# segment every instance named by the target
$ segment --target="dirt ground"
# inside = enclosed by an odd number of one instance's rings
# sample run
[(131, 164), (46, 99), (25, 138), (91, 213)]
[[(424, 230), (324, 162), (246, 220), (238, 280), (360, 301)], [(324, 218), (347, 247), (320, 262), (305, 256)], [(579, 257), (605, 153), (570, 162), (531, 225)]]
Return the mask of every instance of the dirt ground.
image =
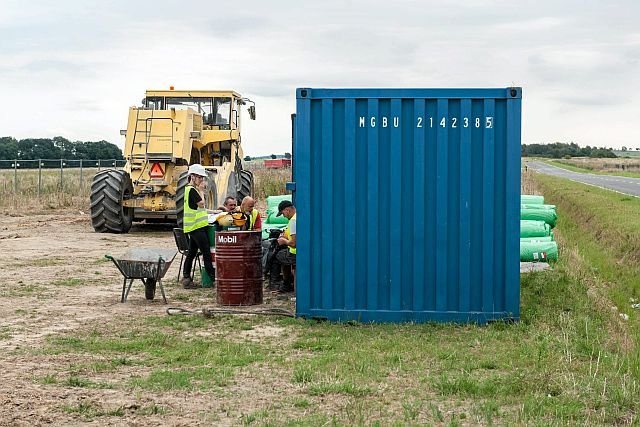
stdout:
[[(121, 255), (130, 247), (175, 247), (170, 228), (165, 226), (134, 226), (129, 234), (119, 235), (94, 233), (87, 215), (77, 211), (54, 214), (17, 216), (0, 213), (0, 365), (0, 425), (84, 425), (88, 421), (77, 414), (65, 412), (62, 407), (84, 401), (97, 401), (109, 407), (124, 408), (124, 416), (98, 418), (92, 423), (103, 425), (193, 425), (234, 424), (237, 420), (221, 418), (213, 422), (207, 422), (197, 415), (200, 411), (224, 412), (224, 408), (217, 408), (221, 403), (199, 394), (185, 391), (157, 394), (145, 391), (75, 388), (40, 383), (33, 378), (41, 378), (52, 372), (52, 368), (74, 363), (64, 355), (38, 354), (38, 349), (46, 345), (47, 337), (58, 334), (69, 334), (84, 327), (113, 321), (132, 322), (149, 315), (162, 316), (168, 306), (162, 303), (159, 290), (154, 301), (146, 301), (141, 283), (134, 284), (126, 304), (119, 303), (123, 278), (113, 264), (104, 258), (104, 254)], [(136, 416), (136, 411), (146, 402), (171, 408), (171, 412), (162, 416)], [(199, 306), (214, 306), (215, 297), (211, 289), (192, 290), (199, 298)], [(165, 277), (166, 281), (175, 283), (180, 259), (178, 254)], [(193, 306), (193, 300), (182, 304), (168, 291), (169, 306)], [(265, 301), (283, 307), (282, 303), (271, 301), (269, 296)], [(243, 385), (251, 390), (250, 378)], [(273, 335), (279, 331), (264, 331)]]

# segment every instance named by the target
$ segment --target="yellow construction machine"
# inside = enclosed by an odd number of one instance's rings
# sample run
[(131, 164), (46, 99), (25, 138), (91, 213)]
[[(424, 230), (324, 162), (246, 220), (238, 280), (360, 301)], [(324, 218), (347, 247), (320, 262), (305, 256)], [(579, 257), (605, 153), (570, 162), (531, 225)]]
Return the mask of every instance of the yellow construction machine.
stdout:
[(123, 170), (105, 170), (96, 174), (92, 181), (91, 196), (91, 212), (92, 224), (96, 232), (127, 233), (131, 227), (133, 221), (160, 222), (176, 221), (181, 226), (182, 221), (184, 190), (188, 180), (187, 171), (190, 164), (199, 163), (204, 166), (208, 174), (205, 196), (205, 204), (208, 209), (214, 209), (222, 205), (227, 195), (240, 199), (253, 193), (253, 177), (250, 171), (243, 169), (240, 129), (241, 108), (247, 104), (250, 119), (255, 120), (255, 103), (233, 91), (171, 90), (148, 90), (141, 107), (130, 107), (127, 129), (120, 132), (125, 138), (124, 154), (127, 162)]

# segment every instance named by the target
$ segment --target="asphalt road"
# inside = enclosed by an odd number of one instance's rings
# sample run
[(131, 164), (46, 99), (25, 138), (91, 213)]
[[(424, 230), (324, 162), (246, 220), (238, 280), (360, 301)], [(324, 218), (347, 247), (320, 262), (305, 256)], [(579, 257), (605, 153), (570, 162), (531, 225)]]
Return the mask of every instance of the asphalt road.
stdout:
[(555, 176), (569, 179), (574, 181), (599, 187), (638, 197), (640, 197), (640, 178), (632, 178), (609, 175), (600, 175), (585, 173), (581, 173), (567, 170), (540, 162), (528, 162), (526, 166), (537, 172)]

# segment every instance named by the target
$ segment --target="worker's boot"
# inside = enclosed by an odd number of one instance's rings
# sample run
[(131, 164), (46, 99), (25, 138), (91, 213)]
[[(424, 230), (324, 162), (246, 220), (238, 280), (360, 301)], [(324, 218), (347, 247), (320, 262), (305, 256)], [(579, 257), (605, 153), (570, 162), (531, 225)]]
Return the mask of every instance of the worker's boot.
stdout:
[(294, 288), (293, 287), (293, 277), (290, 265), (282, 267), (283, 281), (278, 290), (279, 293), (286, 293), (293, 292)]
[(270, 278), (268, 285), (267, 286), (267, 290), (270, 291), (275, 292), (279, 290), (282, 285), (282, 281), (275, 280), (271, 280)]
[(275, 292), (279, 289), (282, 284), (281, 268), (279, 263), (271, 263), (269, 271), (269, 283), (267, 287), (267, 290)]
[(278, 290), (278, 293), (289, 293), (294, 291), (293, 283), (288, 281), (284, 281), (280, 286)]
[(195, 289), (199, 287), (190, 277), (184, 277), (181, 282), (182, 285), (184, 289)]

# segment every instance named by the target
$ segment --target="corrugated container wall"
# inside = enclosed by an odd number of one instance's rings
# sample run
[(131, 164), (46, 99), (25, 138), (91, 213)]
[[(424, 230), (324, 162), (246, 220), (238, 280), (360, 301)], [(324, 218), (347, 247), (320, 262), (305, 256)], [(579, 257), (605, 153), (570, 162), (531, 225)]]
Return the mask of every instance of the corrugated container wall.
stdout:
[(497, 319), (518, 319), (520, 314), (519, 251), (521, 88), (481, 89), (322, 89), (302, 88), (297, 90), (297, 110), (294, 122), (294, 194), (297, 211), (297, 316), (329, 319), (385, 322), (424, 321), (486, 322)]

